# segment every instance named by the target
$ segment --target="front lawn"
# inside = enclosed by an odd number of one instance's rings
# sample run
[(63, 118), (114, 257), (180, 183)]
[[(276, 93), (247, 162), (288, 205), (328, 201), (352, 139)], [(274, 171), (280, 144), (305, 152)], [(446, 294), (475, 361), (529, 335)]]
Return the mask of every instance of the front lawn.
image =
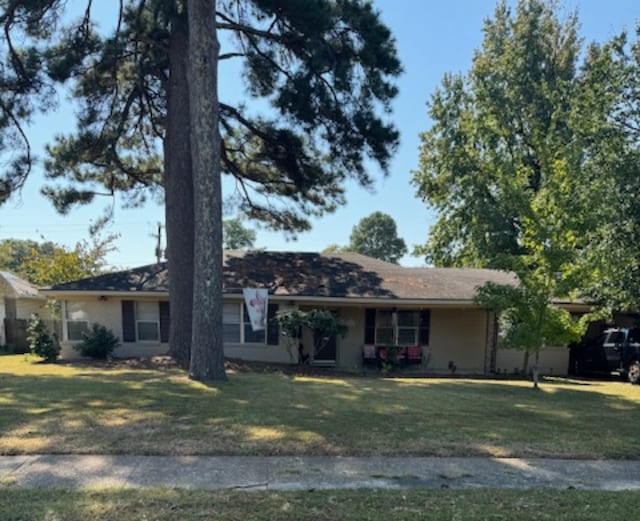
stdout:
[(465, 491), (443, 490), (354, 490), (272, 493), (265, 492), (193, 491), (157, 489), (145, 490), (115, 490), (91, 491), (0, 489), (0, 518), (4, 521), (43, 521), (50, 520), (83, 521), (89, 519), (95, 521), (174, 520), (191, 521), (207, 519), (232, 520), (358, 520), (385, 521), (390, 519), (402, 521), (421, 520), (463, 520), (467, 521), (494, 520), (527, 521), (531, 520), (576, 521), (602, 521), (628, 519), (637, 519), (640, 491), (626, 492), (534, 490), (526, 491), (482, 489)]
[(529, 382), (462, 379), (383, 379), (379, 378), (291, 376), (276, 372), (231, 374), (228, 383), (210, 386), (190, 381), (184, 373), (174, 368), (104, 368), (87, 365), (46, 365), (21, 355), (0, 357), (0, 454), (72, 453), (185, 455), (190, 454), (225, 455), (331, 454), (342, 455), (535, 456), (577, 458), (639, 458), (638, 423), (640, 416), (640, 387), (620, 382), (595, 382), (557, 379), (544, 381), (539, 392), (532, 389)]

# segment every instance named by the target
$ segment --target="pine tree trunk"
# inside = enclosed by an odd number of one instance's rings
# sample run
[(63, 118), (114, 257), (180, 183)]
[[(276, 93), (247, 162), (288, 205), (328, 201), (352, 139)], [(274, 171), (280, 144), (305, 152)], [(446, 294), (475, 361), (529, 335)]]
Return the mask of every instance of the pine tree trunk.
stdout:
[(218, 129), (217, 63), (219, 48), (215, 24), (215, 0), (188, 0), (189, 38), (189, 65), (188, 69), (191, 128), (191, 145), (194, 187), (194, 272), (191, 358), (189, 374), (192, 379), (202, 381), (225, 380), (222, 332), (222, 211), (220, 169), (220, 138)]
[(164, 146), (165, 168), (165, 214), (167, 238), (167, 258), (169, 263), (170, 283), (170, 326), (169, 353), (183, 369), (188, 370), (190, 361), (190, 353), (192, 330), (194, 242), (193, 185), (190, 142), (189, 88), (187, 76), (188, 58), (188, 31), (186, 15), (181, 17), (179, 15), (172, 19), (169, 54), (169, 79), (167, 87), (167, 120)]

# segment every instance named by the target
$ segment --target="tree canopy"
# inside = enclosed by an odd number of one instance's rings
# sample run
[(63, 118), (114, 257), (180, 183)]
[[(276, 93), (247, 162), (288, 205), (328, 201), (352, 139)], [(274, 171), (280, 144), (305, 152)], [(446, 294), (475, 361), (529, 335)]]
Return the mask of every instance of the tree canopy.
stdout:
[(397, 264), (400, 258), (407, 253), (407, 248), (404, 240), (398, 236), (396, 223), (390, 215), (378, 211), (360, 220), (358, 224), (354, 226), (350, 238), (350, 243), (345, 250), (352, 251)]
[[(391, 35), (369, 3), (361, 0), (308, 2), (284, 1), (217, 1), (217, 25), (222, 47), (219, 61), (235, 60), (243, 63), (243, 78), (247, 86), (247, 99), (265, 99), (272, 109), (257, 115), (248, 105), (235, 105), (220, 99), (219, 112), (222, 143), (222, 172), (237, 181), (239, 210), (248, 217), (263, 220), (275, 228), (294, 231), (309, 228), (308, 216), (332, 210), (344, 202), (341, 182), (350, 176), (367, 186), (373, 181), (363, 162), (371, 156), (385, 170), (399, 139), (396, 129), (377, 114), (379, 107), (387, 111), (397, 90), (390, 80), (401, 72)], [(47, 171), (52, 180), (66, 183), (46, 190), (61, 211), (73, 204), (92, 201), (101, 185), (107, 193), (122, 191), (134, 204), (143, 200), (154, 187), (162, 184), (162, 163), (155, 140), (165, 138), (168, 92), (167, 67), (175, 23), (184, 23), (184, 2), (146, 2), (130, 0), (124, 3), (117, 32), (103, 37), (95, 32), (79, 33), (77, 23), (67, 29), (68, 36), (53, 48), (48, 66), (54, 79), (75, 81), (74, 95), (81, 108), (77, 133), (59, 137), (51, 148)]]
[(242, 220), (239, 218), (231, 218), (233, 219), (228, 219), (223, 222), (223, 244), (225, 249), (253, 249), (256, 238), (256, 234), (255, 230), (244, 226)]
[(35, 255), (40, 256), (51, 256), (56, 247), (55, 243), (48, 241), (39, 242), (32, 240), (8, 239), (0, 240), (0, 269), (11, 272), (24, 277), (24, 272), (23, 267), (27, 260)]
[(66, 282), (86, 277), (98, 275), (106, 271), (106, 255), (115, 249), (113, 242), (117, 236), (110, 235), (104, 238), (98, 236), (89, 241), (84, 240), (77, 242), (74, 248), (68, 248), (50, 241), (37, 242), (32, 240), (7, 239), (0, 241), (0, 270), (9, 271), (29, 281), (37, 286), (47, 286)]
[(3, 167), (0, 173), (0, 204), (6, 202), (13, 193), (22, 187), (33, 165), (34, 159), (26, 129), (34, 115), (48, 110), (55, 106), (54, 90), (47, 75), (46, 58), (46, 47), (51, 44), (61, 10), (62, 0), (45, 0), (30, 2), (4, 1), (0, 2), (0, 25), (3, 29), (0, 39), (0, 129), (0, 157)]
[(580, 48), (575, 15), (561, 22), (549, 4), (539, 0), (520, 0), (514, 15), (503, 1), (497, 6), (493, 17), (485, 22), (483, 45), (476, 51), (469, 74), (447, 74), (431, 99), (428, 110), (434, 125), (421, 136), (420, 167), (412, 178), (419, 195), (438, 211), (438, 219), (432, 229), (427, 244), (419, 250), (435, 265), (500, 266), (505, 255), (517, 255), (528, 252), (523, 241), (530, 240), (538, 244), (548, 240), (558, 245), (563, 231), (580, 227), (581, 211), (573, 218), (570, 211), (576, 188), (580, 187), (580, 146), (573, 146), (575, 133), (570, 124), (575, 118), (573, 101), (578, 84), (577, 63)]
[(619, 119), (622, 126), (630, 124), (630, 115), (622, 116), (622, 107), (630, 107), (637, 78), (615, 66), (613, 56), (625, 46), (621, 41), (590, 47), (585, 54), (579, 34), (577, 13), (561, 20), (551, 4), (541, 0), (520, 0), (513, 12), (504, 1), (498, 4), (493, 16), (485, 22), (483, 44), (476, 52), (468, 74), (447, 74), (428, 105), (433, 126), (421, 136), (420, 168), (412, 178), (420, 196), (439, 213), (426, 244), (418, 250), (436, 265), (489, 267), (510, 270), (519, 275), (521, 286), (518, 290), (489, 286), (479, 293), (479, 301), (503, 311), (513, 327), (504, 333), (514, 346), (536, 353), (544, 346), (563, 342), (580, 331), (567, 313), (551, 306), (553, 300), (586, 296), (598, 278), (598, 263), (613, 266), (601, 250), (615, 236), (621, 220), (614, 215), (623, 210), (625, 221), (634, 229), (637, 225), (637, 211), (624, 211), (635, 204), (623, 187), (636, 186), (637, 170), (637, 147), (616, 128)]
[(588, 174), (589, 189), (593, 195), (587, 202), (591, 218), (590, 227), (584, 239), (583, 261), (589, 269), (590, 278), (585, 286), (587, 299), (609, 310), (640, 310), (640, 201), (636, 195), (640, 189), (640, 63), (639, 24), (634, 43), (623, 33), (602, 45), (592, 45), (588, 48), (578, 112), (580, 117), (576, 118), (584, 142), (585, 170)]

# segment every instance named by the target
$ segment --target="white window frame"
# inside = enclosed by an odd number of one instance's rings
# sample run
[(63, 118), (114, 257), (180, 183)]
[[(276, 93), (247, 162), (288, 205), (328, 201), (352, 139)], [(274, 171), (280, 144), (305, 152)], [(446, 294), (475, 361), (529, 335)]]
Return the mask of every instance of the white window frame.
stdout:
[[(416, 310), (401, 310), (397, 311), (398, 315), (396, 317), (396, 341), (398, 345), (415, 346), (419, 345), (420, 325), (420, 312)], [(399, 316), (400, 313), (410, 313), (414, 314), (415, 322), (413, 326), (401, 326)], [(405, 342), (400, 343), (400, 330), (413, 330), (413, 341), (409, 343)]]
[[(136, 341), (143, 343), (156, 343), (160, 342), (160, 327), (159, 304), (155, 301), (135, 301), (134, 307), (135, 321)], [(138, 308), (142, 304), (154, 306), (155, 310), (155, 320), (140, 320)], [(148, 324), (155, 324), (156, 337), (152, 339), (140, 339), (140, 330), (139, 326), (141, 323)]]
[[(392, 310), (388, 309), (376, 309), (375, 326), (375, 343), (381, 345), (394, 345), (397, 338), (397, 333), (394, 326), (394, 319)], [(379, 330), (391, 330), (392, 338), (391, 342), (380, 339)], [(381, 314), (390, 314), (391, 324), (386, 326), (386, 324), (382, 327), (379, 325), (382, 321)]]
[(231, 325), (238, 326), (240, 330), (239, 338), (239, 342), (229, 342), (233, 344), (256, 345), (267, 345), (267, 328), (264, 329), (262, 340), (257, 342), (250, 341), (246, 341), (245, 328), (246, 326), (250, 327), (250, 321), (245, 319), (245, 306), (244, 302), (227, 302), (222, 305), (225, 306), (231, 306), (235, 304), (239, 320), (238, 322), (227, 322), (226, 325)]
[[(406, 346), (419, 345), (420, 333), (420, 310), (404, 309), (393, 311), (385, 308), (376, 310), (375, 343), (381, 345), (399, 345)], [(411, 326), (401, 326), (399, 323), (399, 313), (412, 313), (415, 317), (415, 325)], [(404, 342), (400, 343), (400, 330), (413, 330), (414, 334), (413, 342)], [(379, 338), (379, 330), (392, 330), (392, 342), (384, 341)], [(381, 321), (380, 315), (383, 313), (387, 314), (391, 312), (391, 325), (381, 327), (378, 325)]]
[[(78, 342), (83, 341), (82, 335), (78, 338), (71, 338), (69, 324), (84, 324), (84, 331), (89, 332), (89, 323), (88, 314), (84, 308), (85, 303), (80, 301), (70, 301), (64, 300), (64, 326), (63, 337), (66, 341), (73, 342)], [(87, 317), (83, 320), (75, 320), (69, 318), (70, 313), (81, 313)], [(70, 311), (70, 308), (75, 306), (82, 308), (79, 310)]]

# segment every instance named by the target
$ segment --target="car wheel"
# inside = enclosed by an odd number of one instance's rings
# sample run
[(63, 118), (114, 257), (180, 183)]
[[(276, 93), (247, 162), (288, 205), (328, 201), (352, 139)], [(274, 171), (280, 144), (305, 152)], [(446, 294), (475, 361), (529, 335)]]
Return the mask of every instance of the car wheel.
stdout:
[(628, 380), (633, 384), (640, 384), (640, 361), (635, 361), (630, 364), (628, 372)]

